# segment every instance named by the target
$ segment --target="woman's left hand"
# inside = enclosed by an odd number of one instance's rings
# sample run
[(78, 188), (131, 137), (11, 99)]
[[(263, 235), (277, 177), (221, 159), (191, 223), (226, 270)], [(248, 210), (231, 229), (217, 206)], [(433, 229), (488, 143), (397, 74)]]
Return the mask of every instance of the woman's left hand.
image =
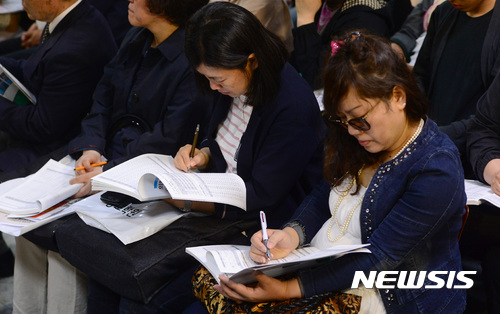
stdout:
[(235, 282), (223, 275), (219, 276), (220, 281), (220, 285), (214, 285), (214, 289), (226, 297), (237, 301), (238, 302), (263, 302), (273, 300), (283, 300), (293, 298), (302, 298), (300, 288), (297, 279), (282, 281), (265, 275), (259, 271), (255, 271), (253, 275), (257, 281), (255, 285), (247, 286)]

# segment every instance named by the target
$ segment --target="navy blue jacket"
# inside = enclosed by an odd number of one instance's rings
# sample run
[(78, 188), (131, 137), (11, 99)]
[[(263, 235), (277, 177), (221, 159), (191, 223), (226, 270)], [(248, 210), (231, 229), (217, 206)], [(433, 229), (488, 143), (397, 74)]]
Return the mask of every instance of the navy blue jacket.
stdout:
[[(180, 147), (192, 141), (196, 124), (201, 122), (210, 106), (195, 100), (197, 95), (193, 71), (190, 66), (184, 53), (184, 28), (179, 28), (155, 49), (150, 47), (153, 37), (152, 33), (144, 28), (132, 28), (126, 37), (118, 53), (105, 68), (104, 74), (96, 89), (91, 113), (82, 121), (82, 130), (79, 136), (69, 143), (69, 152), (74, 158), (78, 158), (83, 150), (95, 150), (109, 158), (122, 155), (108, 162), (106, 169), (135, 156), (146, 153), (158, 153), (175, 155)], [(112, 128), (123, 116), (132, 114), (143, 120), (150, 130), (131, 140), (123, 143), (111, 143), (110, 138), (115, 134), (110, 134)], [(118, 146), (123, 146), (123, 152), (115, 154)], [(141, 64), (145, 65), (139, 73)], [(114, 141), (121, 141), (120, 137)]]
[[(102, 75), (105, 64), (109, 62), (116, 52), (116, 45), (108, 25), (101, 13), (84, 1), (76, 7), (59, 23), (45, 43), (41, 45), (25, 62), (0, 57), (0, 62), (30, 90), (37, 97), (37, 104), (33, 106), (18, 106), (0, 96), (0, 130), (10, 133), (22, 151), (21, 155), (27, 159), (46, 154), (64, 145), (79, 133), (81, 121), (88, 112), (92, 103), (92, 95), (96, 85)], [(15, 163), (20, 156), (13, 156), (6, 152), (0, 158), (0, 164)]]
[[(316, 268), (300, 271), (299, 276), (306, 297), (331, 291), (339, 291), (350, 287), (355, 271), (377, 271), (392, 270), (461, 271), (461, 265), (458, 238), (466, 203), (463, 173), (457, 149), (448, 137), (439, 131), (435, 123), (428, 119), (420, 135), (405, 151), (395, 158), (379, 166), (368, 187), (363, 199), (360, 217), (362, 243), (370, 243), (371, 254), (349, 254)], [(427, 289), (389, 289), (379, 290), (386, 309), (390, 313), (461, 313), (465, 308), (465, 289)], [(292, 221), (297, 221), (304, 229), (306, 242), (310, 242), (316, 233), (331, 216), (329, 205), (330, 185), (324, 180), (307, 198), (293, 216)], [(436, 285), (427, 279), (424, 284)]]
[[(257, 222), (260, 209), (266, 211), (269, 229), (280, 227), (291, 215), (303, 199), (321, 179), (324, 126), (317, 102), (311, 89), (290, 64), (286, 64), (281, 74), (281, 88), (276, 98), (260, 106), (254, 108), (246, 130), (241, 139), (237, 160), (237, 173), (245, 182), (247, 193), (247, 212), (228, 205), (216, 204), (216, 215), (228, 219), (253, 219)], [(212, 155), (213, 167), (206, 170), (214, 172), (225, 172), (227, 167), (221, 151), (215, 139), (219, 124), (224, 121), (234, 98), (217, 93), (212, 118), (209, 125), (208, 137), (201, 145), (209, 147)]]

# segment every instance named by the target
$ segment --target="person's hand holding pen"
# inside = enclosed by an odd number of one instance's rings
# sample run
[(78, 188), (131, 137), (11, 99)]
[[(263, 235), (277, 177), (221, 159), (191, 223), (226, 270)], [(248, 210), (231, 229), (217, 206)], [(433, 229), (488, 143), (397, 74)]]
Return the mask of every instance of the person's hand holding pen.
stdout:
[[(73, 196), (76, 198), (82, 197), (91, 194), (91, 178), (103, 172), (101, 155), (99, 152), (92, 150), (88, 150), (83, 152), (82, 156), (75, 162), (75, 175), (76, 177), (70, 180), (70, 184), (84, 183), (83, 187)], [(92, 166), (99, 164), (101, 166)]]
[(188, 144), (179, 149), (179, 150), (174, 158), (174, 165), (179, 169), (186, 172), (190, 170), (199, 169), (204, 169), (209, 162), (211, 154), (209, 148), (206, 147), (201, 149), (195, 149), (192, 158), (190, 156), (192, 145)]
[(251, 238), (251, 246), (249, 255), (251, 259), (257, 263), (264, 264), (268, 263), (268, 258), (266, 254), (268, 248), (271, 254), (271, 260), (281, 259), (287, 256), (292, 251), (298, 247), (299, 243), (299, 239), (298, 235), (294, 229), (287, 226), (284, 230), (271, 229), (267, 229), (267, 233), (269, 238), (266, 246), (263, 241), (263, 234), (262, 230), (255, 233)]
[[(189, 156), (191, 160), (193, 159), (195, 152), (198, 138), (200, 129), (200, 125), (198, 124), (197, 124), (192, 145)], [(186, 171), (190, 172), (191, 170), (191, 164), (188, 165), (188, 170)]]
[(197, 125), (194, 136), (193, 143), (192, 145), (186, 145), (179, 149), (179, 150), (174, 158), (174, 165), (179, 169), (183, 171), (188, 172), (195, 169), (205, 169), (210, 160), (211, 155), (208, 147), (200, 149), (196, 148), (199, 132), (199, 125)]

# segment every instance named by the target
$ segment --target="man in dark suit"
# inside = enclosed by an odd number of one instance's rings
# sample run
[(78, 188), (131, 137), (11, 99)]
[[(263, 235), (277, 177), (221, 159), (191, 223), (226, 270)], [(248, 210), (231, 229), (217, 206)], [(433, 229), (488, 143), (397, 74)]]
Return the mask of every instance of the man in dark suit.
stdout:
[(24, 0), (23, 5), (30, 18), (48, 22), (48, 36), (42, 35), (42, 42), (36, 51), (25, 61), (17, 61), (0, 57), (0, 62), (37, 97), (36, 105), (20, 106), (0, 96), (0, 130), (9, 136), (7, 147), (0, 155), (0, 172), (14, 170), (41, 156), (53, 151), (63, 146), (78, 134), (81, 120), (87, 113), (92, 103), (92, 94), (97, 83), (102, 75), (104, 66), (116, 52), (116, 44), (106, 20), (99, 12), (84, 1), (78, 0)]

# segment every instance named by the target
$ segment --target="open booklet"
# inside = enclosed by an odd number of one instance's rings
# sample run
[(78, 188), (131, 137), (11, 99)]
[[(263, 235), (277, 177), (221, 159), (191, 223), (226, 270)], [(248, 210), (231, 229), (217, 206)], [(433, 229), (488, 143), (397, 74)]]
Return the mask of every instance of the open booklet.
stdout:
[(490, 186), (478, 181), (474, 180), (465, 180), (465, 189), (467, 197), (467, 205), (478, 205), (484, 202), (490, 203), (500, 208), (500, 196), (497, 195), (492, 191)]
[(11, 215), (9, 216), (17, 215), (18, 217), (34, 215), (44, 211), (75, 194), (82, 186), (82, 184), (69, 185), (69, 181), (74, 177), (74, 167), (50, 159), (43, 167), (34, 174), (27, 177), (8, 181), (0, 184), (0, 211)]
[(185, 173), (175, 167), (172, 156), (157, 154), (145, 154), (129, 160), (110, 169), (92, 178), (92, 190), (101, 191), (113, 191), (128, 195), (142, 201), (170, 198), (174, 199), (198, 201), (221, 203), (235, 206), (246, 210), (246, 190), (244, 182), (238, 175), (230, 173), (199, 173), (193, 172)]
[(294, 272), (306, 268), (316, 266), (324, 262), (341, 256), (348, 253), (372, 253), (365, 247), (370, 244), (361, 244), (359, 245), (343, 245), (333, 246), (327, 249), (321, 250), (314, 247), (306, 247), (294, 250), (287, 257), (277, 260), (272, 260), (267, 264), (258, 264), (249, 258), (249, 254), (250, 246), (234, 245), (219, 245), (190, 247), (186, 248), (186, 252), (198, 260), (212, 275), (219, 282), (219, 274), (224, 275), (236, 282), (246, 284), (256, 282), (252, 274), (254, 270), (259, 270), (268, 276), (275, 277)]
[(36, 98), (23, 84), (2, 65), (0, 63), (0, 95), (18, 105), (27, 105), (36, 104)]

